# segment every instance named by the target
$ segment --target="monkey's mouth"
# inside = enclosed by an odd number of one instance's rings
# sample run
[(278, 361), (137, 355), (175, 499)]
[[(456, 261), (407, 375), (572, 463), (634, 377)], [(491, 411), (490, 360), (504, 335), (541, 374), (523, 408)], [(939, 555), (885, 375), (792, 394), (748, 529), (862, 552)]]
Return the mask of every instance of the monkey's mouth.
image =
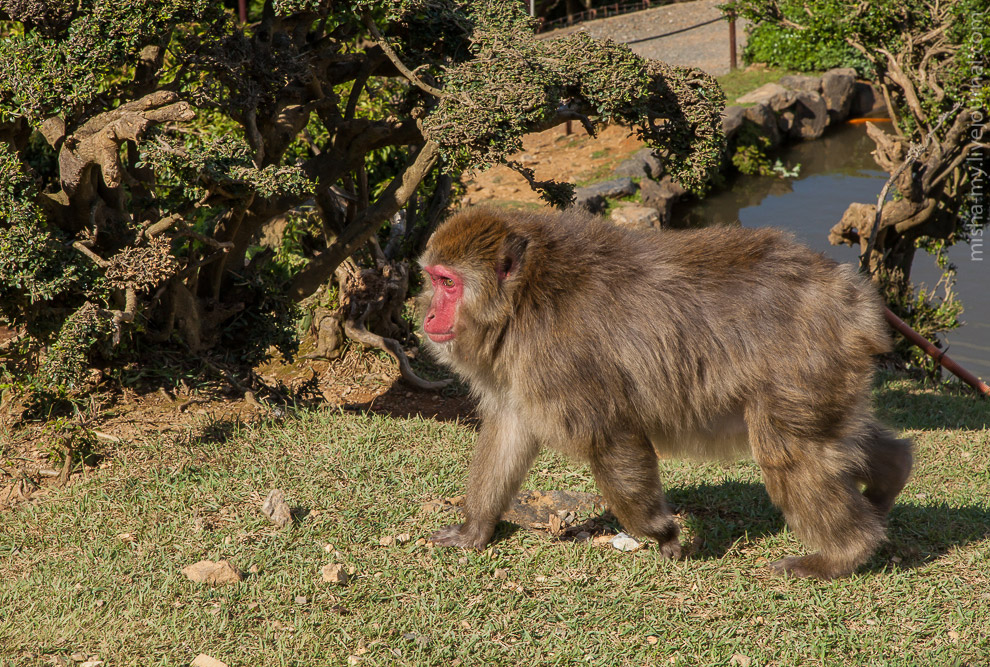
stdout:
[(438, 333), (426, 332), (431, 341), (438, 343), (442, 343), (451, 341), (455, 338), (455, 334), (452, 329), (447, 331)]

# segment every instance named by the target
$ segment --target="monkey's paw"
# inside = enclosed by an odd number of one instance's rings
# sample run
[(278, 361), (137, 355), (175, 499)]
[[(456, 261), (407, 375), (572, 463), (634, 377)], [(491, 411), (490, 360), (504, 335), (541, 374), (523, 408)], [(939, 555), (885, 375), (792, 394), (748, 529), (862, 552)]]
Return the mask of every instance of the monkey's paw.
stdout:
[(429, 538), (431, 542), (444, 546), (452, 546), (482, 550), (487, 544), (491, 536), (491, 531), (481, 531), (470, 527), (466, 524), (454, 524), (446, 527), (436, 532)]
[(849, 573), (848, 572), (838, 571), (833, 567), (828, 567), (821, 557), (815, 555), (801, 557), (787, 557), (769, 564), (768, 567), (776, 574), (800, 578), (832, 579)]
[(682, 548), (680, 543), (676, 537), (666, 542), (658, 545), (661, 556), (666, 559), (673, 560), (681, 560), (683, 556)]

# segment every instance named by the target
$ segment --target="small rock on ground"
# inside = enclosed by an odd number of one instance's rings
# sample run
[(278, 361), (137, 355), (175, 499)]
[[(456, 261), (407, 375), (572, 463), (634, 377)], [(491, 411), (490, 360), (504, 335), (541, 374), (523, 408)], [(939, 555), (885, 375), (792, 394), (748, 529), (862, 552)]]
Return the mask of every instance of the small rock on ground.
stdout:
[(611, 219), (616, 224), (628, 228), (645, 230), (661, 226), (661, 219), (657, 209), (641, 206), (620, 206), (612, 210)]
[(291, 511), (285, 499), (285, 495), (283, 491), (279, 489), (273, 489), (266, 498), (261, 508), (262, 513), (274, 523), (281, 528), (289, 524), (292, 520)]
[(194, 564), (182, 568), (182, 572), (193, 582), (219, 585), (239, 582), (243, 580), (243, 574), (226, 560), (215, 562), (208, 560), (202, 560)]
[(349, 577), (344, 565), (340, 564), (328, 564), (321, 568), (322, 578), (324, 582), (340, 585), (347, 585)]

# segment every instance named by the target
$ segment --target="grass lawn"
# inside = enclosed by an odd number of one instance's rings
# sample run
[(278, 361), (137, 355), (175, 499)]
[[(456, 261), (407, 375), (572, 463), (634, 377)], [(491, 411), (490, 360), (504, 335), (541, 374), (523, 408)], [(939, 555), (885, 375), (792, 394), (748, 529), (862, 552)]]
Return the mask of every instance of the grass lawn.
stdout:
[[(234, 665), (787, 665), (990, 665), (990, 403), (964, 394), (934, 393), (902, 379), (879, 383), (876, 396), (884, 418), (917, 442), (917, 468), (891, 516), (890, 541), (856, 576), (831, 582), (780, 579), (766, 571), (765, 562), (803, 551), (765, 495), (755, 464), (660, 462), (671, 500), (684, 522), (684, 541), (696, 544), (696, 554), (682, 562), (664, 562), (652, 548), (628, 554), (587, 542), (568, 542), (503, 523), (496, 543), (480, 554), (416, 544), (451, 518), (422, 508), (424, 501), (461, 493), (475, 432), (459, 423), (313, 410), (293, 414), (279, 423), (240, 425), (208, 420), (186, 437), (117, 448), (94, 477), (35, 503), (0, 512), (0, 665), (69, 665), (98, 658), (107, 665), (188, 665), (199, 652)], [(545, 453), (534, 466), (527, 488), (596, 491), (589, 470)], [(179, 570), (198, 560), (224, 558), (249, 574), (242, 583), (218, 587), (189, 582)], [(309, 511), (297, 524), (280, 531), (258, 511), (262, 500), (272, 487), (285, 489), (290, 504)], [(319, 569), (333, 562), (355, 569), (346, 587), (322, 582)], [(382, 547), (381, 538), (409, 533), (411, 540)]]

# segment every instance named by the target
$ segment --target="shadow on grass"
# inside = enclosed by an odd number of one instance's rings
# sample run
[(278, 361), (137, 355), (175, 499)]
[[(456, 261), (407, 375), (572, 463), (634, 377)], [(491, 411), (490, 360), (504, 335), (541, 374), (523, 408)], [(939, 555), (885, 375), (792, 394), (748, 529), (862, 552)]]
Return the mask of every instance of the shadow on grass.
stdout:
[[(705, 560), (722, 559), (740, 539), (753, 540), (780, 532), (786, 526), (782, 514), (771, 502), (762, 483), (726, 481), (721, 483), (674, 487), (668, 488), (668, 498), (674, 511), (680, 515), (688, 531), (696, 537), (688, 559)], [(897, 569), (913, 569), (935, 560), (955, 548), (990, 537), (990, 512), (986, 507), (972, 506), (953, 507), (943, 503), (924, 505), (897, 503), (891, 513), (888, 530), (888, 540), (869, 561), (864, 571), (877, 572), (890, 567), (894, 557)], [(593, 536), (613, 533), (622, 528), (613, 515), (606, 510), (556, 538), (565, 541), (573, 540), (576, 530), (586, 530)], [(495, 533), (494, 542), (507, 539), (520, 529), (529, 529), (509, 521), (500, 521)]]
[(967, 388), (957, 387), (952, 388), (946, 387), (936, 391), (929, 391), (894, 384), (881, 386), (878, 392), (877, 414), (886, 423), (899, 429), (939, 429), (944, 428), (976, 431), (990, 427), (990, 400), (983, 399)]
[(475, 428), (479, 421), (473, 400), (462, 386), (454, 385), (439, 392), (420, 390), (398, 381), (386, 391), (369, 402), (348, 404), (343, 406), (346, 411), (365, 412), (400, 419), (419, 417), (444, 422), (456, 422)]
[(667, 491), (668, 499), (674, 511), (681, 515), (686, 527), (696, 536), (691, 559), (721, 559), (740, 538), (754, 539), (779, 532), (784, 526), (783, 516), (771, 502), (762, 484), (732, 481), (725, 481), (720, 483), (707, 483), (690, 486), (670, 487)]
[(870, 563), (869, 570), (874, 571), (889, 567), (890, 558), (899, 557), (898, 569), (911, 569), (928, 563), (942, 556), (954, 548), (990, 538), (990, 511), (985, 507), (970, 505), (955, 508), (942, 502), (922, 505), (900, 503), (894, 506), (889, 519), (888, 541)]
[[(722, 558), (735, 542), (744, 537), (752, 539), (779, 532), (784, 526), (783, 516), (771, 502), (762, 484), (729, 481), (719, 484), (709, 484), (669, 489), (668, 497), (702, 541), (692, 558), (709, 559)], [(878, 571), (890, 566), (891, 558), (898, 557), (897, 569), (911, 569), (935, 560), (955, 548), (990, 537), (990, 511), (985, 507), (970, 505), (955, 508), (944, 503), (922, 505), (899, 502), (892, 511), (888, 523), (888, 540), (866, 566), (869, 571)]]

